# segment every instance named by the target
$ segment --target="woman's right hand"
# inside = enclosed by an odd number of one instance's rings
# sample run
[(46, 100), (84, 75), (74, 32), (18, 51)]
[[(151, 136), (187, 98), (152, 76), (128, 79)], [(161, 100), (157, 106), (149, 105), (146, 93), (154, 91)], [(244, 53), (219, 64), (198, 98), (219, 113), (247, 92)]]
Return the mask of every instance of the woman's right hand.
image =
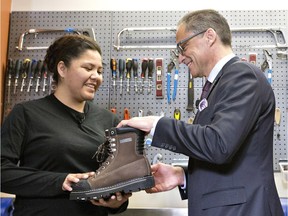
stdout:
[(65, 191), (72, 191), (72, 187), (70, 186), (74, 183), (78, 183), (81, 179), (86, 179), (90, 177), (91, 176), (95, 175), (95, 172), (86, 172), (88, 173), (83, 173), (69, 174), (67, 175), (62, 185), (62, 190)]

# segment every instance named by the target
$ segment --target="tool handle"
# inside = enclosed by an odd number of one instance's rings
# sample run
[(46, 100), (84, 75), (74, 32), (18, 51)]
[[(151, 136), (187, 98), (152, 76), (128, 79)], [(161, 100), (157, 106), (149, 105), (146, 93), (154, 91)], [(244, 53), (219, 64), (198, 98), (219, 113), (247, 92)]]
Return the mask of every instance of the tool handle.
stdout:
[(154, 64), (154, 62), (152, 58), (150, 58), (148, 62), (148, 78), (152, 78), (153, 74)]
[(179, 120), (181, 119), (181, 113), (180, 109), (176, 108), (174, 111), (174, 119)]
[(22, 60), (18, 59), (16, 60), (15, 69), (15, 75), (14, 73), (15, 79), (16, 79), (20, 78), (19, 77), (20, 70), (22, 65)]
[(115, 79), (116, 77), (116, 75), (117, 71), (116, 73), (117, 69), (117, 63), (116, 59), (110, 59), (110, 66), (112, 74), (112, 78)]
[(42, 78), (41, 77), (42, 70), (41, 72), (43, 65), (43, 61), (42, 60), (38, 60), (37, 63), (35, 70), (35, 74), (38, 79)]
[(133, 74), (134, 78), (137, 78), (138, 76), (138, 60), (136, 59), (132, 59), (132, 66)]
[(123, 78), (123, 74), (125, 70), (125, 60), (123, 59), (119, 59), (118, 63), (119, 73), (119, 77), (122, 78)]
[(111, 108), (110, 110), (111, 112), (116, 114), (117, 112), (116, 108)]
[(33, 79), (35, 74), (37, 63), (37, 61), (36, 60), (32, 60), (31, 67), (29, 69), (28, 74), (28, 78)]
[(124, 111), (124, 120), (129, 120), (130, 118), (130, 113), (128, 108), (125, 108)]
[(194, 106), (194, 87), (193, 78), (191, 74), (190, 73), (189, 71), (188, 82), (188, 102), (186, 110), (189, 111), (193, 111), (194, 107), (193, 104)]
[(281, 112), (280, 108), (277, 107), (275, 110), (275, 121), (276, 125), (280, 126), (278, 125), (280, 125), (281, 117)]
[(267, 75), (267, 79), (270, 85), (272, 84), (272, 70), (270, 69), (268, 69)]
[(148, 67), (148, 58), (147, 60), (146, 58), (142, 60), (141, 69), (142, 69), (141, 73), (141, 77), (143, 80), (146, 76), (146, 71)]
[(132, 59), (131, 58), (127, 58), (126, 61), (126, 78), (129, 79), (131, 78), (131, 74), (132, 64)]
[(170, 92), (170, 87), (171, 83), (170, 85), (171, 79), (171, 73), (169, 72), (167, 72), (167, 100), (169, 105), (171, 103)]
[(7, 73), (9, 79), (13, 78), (12, 77), (13, 72), (14, 62), (12, 58), (9, 58), (8, 60), (6, 73)]
[(179, 71), (178, 69), (175, 69), (174, 80), (174, 86), (172, 98), (174, 102), (176, 100), (177, 90), (178, 85)]

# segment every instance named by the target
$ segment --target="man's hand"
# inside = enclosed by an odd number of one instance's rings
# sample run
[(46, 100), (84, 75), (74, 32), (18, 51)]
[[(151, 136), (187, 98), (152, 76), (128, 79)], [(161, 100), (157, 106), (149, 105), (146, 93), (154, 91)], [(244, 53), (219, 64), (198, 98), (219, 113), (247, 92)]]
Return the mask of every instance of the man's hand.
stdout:
[(129, 199), (132, 195), (131, 193), (125, 194), (120, 193), (122, 192), (117, 192), (116, 194), (111, 196), (107, 201), (107, 199), (91, 200), (90, 200), (93, 205), (101, 206), (105, 207), (114, 208), (118, 208)]
[(146, 190), (147, 193), (154, 193), (167, 191), (171, 190), (180, 185), (184, 184), (185, 173), (184, 172), (183, 168), (179, 167), (176, 167), (162, 163), (158, 163), (151, 166), (151, 170), (154, 177), (155, 182), (155, 186), (151, 188)]
[(153, 125), (154, 121), (161, 117), (158, 116), (147, 116), (143, 117), (134, 117), (128, 120), (122, 120), (117, 126), (117, 127), (121, 127), (128, 126), (139, 129), (147, 133), (149, 133), (153, 127)]

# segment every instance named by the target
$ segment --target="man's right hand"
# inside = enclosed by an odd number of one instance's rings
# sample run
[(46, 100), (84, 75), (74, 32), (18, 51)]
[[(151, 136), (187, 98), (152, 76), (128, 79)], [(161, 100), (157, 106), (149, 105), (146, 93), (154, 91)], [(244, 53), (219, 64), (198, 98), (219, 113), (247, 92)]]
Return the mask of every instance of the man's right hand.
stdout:
[(171, 190), (180, 185), (183, 185), (184, 183), (185, 174), (183, 168), (179, 167), (176, 167), (162, 163), (158, 163), (151, 166), (151, 170), (154, 177), (155, 182), (155, 186), (151, 188), (146, 190), (147, 193), (155, 193), (160, 192), (167, 191)]

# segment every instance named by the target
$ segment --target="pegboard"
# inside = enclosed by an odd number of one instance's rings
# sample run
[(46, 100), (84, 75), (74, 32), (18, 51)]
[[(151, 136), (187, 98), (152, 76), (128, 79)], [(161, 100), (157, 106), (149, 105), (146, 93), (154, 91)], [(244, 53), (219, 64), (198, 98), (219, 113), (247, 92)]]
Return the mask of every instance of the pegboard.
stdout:
[[(139, 115), (139, 110), (143, 110), (143, 115), (157, 115), (164, 114), (169, 117), (173, 117), (174, 110), (178, 108), (181, 112), (181, 120), (185, 121), (195, 116), (196, 108), (191, 112), (186, 111), (187, 101), (188, 67), (180, 64), (176, 101), (172, 101), (174, 69), (171, 75), (171, 104), (167, 103), (166, 86), (166, 78), (167, 66), (171, 59), (170, 48), (114, 49), (117, 39), (117, 35), (123, 28), (162, 27), (176, 27), (178, 20), (189, 11), (84, 11), (54, 12), (48, 11), (44, 12), (12, 12), (11, 17), (8, 58), (16, 59), (32, 59), (39, 60), (44, 58), (46, 49), (38, 50), (26, 50), (20, 51), (15, 48), (18, 44), (19, 36), (29, 29), (60, 29), (73, 28), (77, 29), (94, 28), (95, 36), (102, 49), (104, 66), (104, 82), (96, 94), (94, 101), (100, 106), (109, 109), (115, 106), (119, 119), (123, 118), (125, 108), (129, 108), (131, 117)], [(260, 68), (265, 58), (262, 46), (275, 45), (275, 40), (270, 32), (233, 32), (233, 29), (255, 27), (286, 27), (286, 36), (288, 23), (288, 11), (284, 10), (250, 11), (242, 11), (232, 10), (230, 11), (220, 11), (226, 18), (232, 30), (232, 44), (235, 54), (241, 58), (248, 59), (250, 53), (257, 53), (256, 64)], [(123, 78), (123, 94), (120, 95), (119, 76), (116, 81), (116, 91), (113, 90), (110, 63), (111, 58), (119, 59), (136, 58), (139, 63), (138, 70), (139, 78), (137, 84), (141, 87), (141, 62), (143, 58), (163, 58), (163, 99), (156, 99), (155, 84), (155, 64), (152, 82), (152, 90), (149, 95), (147, 89), (148, 85), (147, 74), (144, 82), (144, 94), (135, 93), (134, 88), (135, 81), (132, 76), (130, 83), (130, 94), (126, 93), (127, 79)], [(287, 159), (287, 135), (288, 79), (287, 72), (288, 67), (287, 58), (282, 59), (277, 56), (277, 48), (268, 48), (273, 58), (272, 86), (276, 99), (276, 105), (281, 111), (281, 121), (279, 126), (275, 124), (274, 145), (274, 170), (279, 170), (278, 163), (279, 159)], [(175, 46), (175, 31), (141, 31), (137, 32), (126, 32), (121, 35), (121, 45)], [(15, 104), (22, 101), (35, 99), (47, 95), (49, 91), (36, 92), (33, 85), (30, 92), (25, 91), (21, 92), (18, 85), (16, 93), (12, 92), (8, 95), (7, 87), (8, 79), (6, 79), (4, 110), (4, 117)], [(166, 163), (173, 163), (186, 162), (188, 157), (150, 146), (147, 151), (150, 162), (162, 156), (161, 160)], [(45, 33), (47, 34), (26, 35), (24, 46), (30, 46), (34, 47), (49, 46), (53, 40), (64, 33)], [(195, 78), (194, 83), (194, 103), (198, 97), (199, 99), (204, 82), (203, 78)], [(280, 43), (285, 43), (284, 38), (279, 36)], [(11, 83), (12, 89), (15, 80), (12, 76)], [(264, 72), (267, 77), (267, 71)]]

